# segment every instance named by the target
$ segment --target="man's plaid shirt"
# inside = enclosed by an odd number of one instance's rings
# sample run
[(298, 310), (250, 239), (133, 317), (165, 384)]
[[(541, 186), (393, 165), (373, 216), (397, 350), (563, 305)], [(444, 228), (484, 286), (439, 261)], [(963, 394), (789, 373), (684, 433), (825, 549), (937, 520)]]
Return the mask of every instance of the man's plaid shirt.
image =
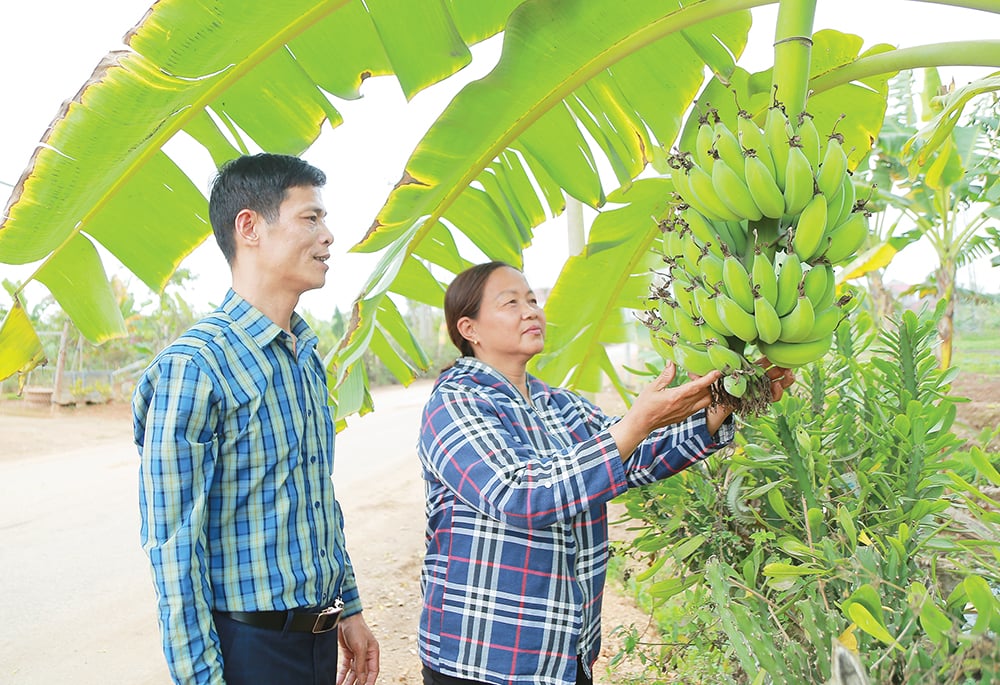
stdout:
[(653, 432), (624, 464), (608, 428), (617, 420), (578, 395), (529, 377), (530, 403), (497, 370), (467, 356), (440, 375), (424, 410), (418, 447), (426, 488), (427, 548), (421, 578), (424, 598), (418, 633), (421, 660), (430, 668), (445, 675), (491, 683), (527, 682), (556, 685), (575, 683), (578, 656), (589, 673), (601, 646), (600, 614), (608, 554), (607, 502), (628, 489), (670, 476), (702, 459), (733, 438), (732, 424), (727, 421), (716, 437), (708, 434), (703, 410), (682, 423)]

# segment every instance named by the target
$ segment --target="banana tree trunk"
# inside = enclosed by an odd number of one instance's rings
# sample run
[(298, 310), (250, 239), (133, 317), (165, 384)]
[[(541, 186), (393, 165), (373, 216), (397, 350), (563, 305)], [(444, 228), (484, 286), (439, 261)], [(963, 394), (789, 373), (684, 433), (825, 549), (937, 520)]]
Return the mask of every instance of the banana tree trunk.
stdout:
[(951, 365), (953, 344), (954, 322), (955, 298), (954, 287), (957, 269), (955, 259), (947, 259), (942, 261), (937, 271), (937, 296), (939, 301), (944, 300), (946, 304), (937, 326), (941, 343), (939, 356), (941, 369), (948, 369)]
[(886, 287), (883, 278), (883, 274), (881, 270), (874, 270), (866, 274), (870, 296), (872, 300), (873, 311), (876, 321), (880, 328), (882, 327), (882, 322), (893, 314), (895, 309), (895, 301), (893, 295)]

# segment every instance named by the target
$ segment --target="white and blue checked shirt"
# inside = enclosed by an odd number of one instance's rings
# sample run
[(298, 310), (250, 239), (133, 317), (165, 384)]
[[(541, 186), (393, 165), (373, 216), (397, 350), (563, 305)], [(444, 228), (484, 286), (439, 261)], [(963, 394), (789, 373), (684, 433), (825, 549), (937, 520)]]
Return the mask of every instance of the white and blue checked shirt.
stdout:
[(326, 607), (342, 594), (348, 616), (362, 610), (344, 541), (342, 518), (332, 481), (335, 428), (329, 411), (325, 369), (316, 349), (317, 337), (297, 314), (292, 317), (293, 338), (230, 289), (219, 309), (198, 323), (157, 356), (141, 378), (133, 395), (134, 438), (140, 454), (139, 493), (142, 545), (150, 559), (157, 596), (164, 651), (173, 679), (179, 683), (222, 683), (222, 661), (211, 611), (252, 611)]
[(533, 683), (541, 685), (575, 684), (579, 658), (589, 674), (601, 643), (600, 615), (608, 555), (607, 502), (628, 489), (670, 476), (708, 456), (733, 438), (732, 422), (728, 420), (715, 438), (707, 433), (704, 410), (679, 424), (653, 432), (624, 464), (608, 428), (618, 420), (578, 395), (529, 377), (530, 404), (500, 373), (474, 358), (464, 357), (440, 375), (424, 410), (418, 447), (426, 489), (427, 547), (421, 578), (424, 598), (418, 633), (419, 656), (429, 668), (445, 675), (489, 683)]

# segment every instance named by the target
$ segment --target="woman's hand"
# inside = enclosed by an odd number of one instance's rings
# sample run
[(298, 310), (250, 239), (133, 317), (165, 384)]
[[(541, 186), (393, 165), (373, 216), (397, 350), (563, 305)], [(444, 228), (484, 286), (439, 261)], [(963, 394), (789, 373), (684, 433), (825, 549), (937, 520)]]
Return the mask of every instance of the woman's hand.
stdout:
[[(617, 424), (611, 427), (610, 431), (624, 460), (628, 458), (642, 440), (655, 429), (680, 422), (700, 410), (711, 406), (711, 396), (709, 387), (721, 377), (721, 372), (715, 371), (674, 387), (668, 387), (676, 375), (676, 366), (672, 361), (667, 363), (660, 375), (640, 392), (632, 406)], [(725, 419), (727, 412), (718, 423)]]
[[(628, 458), (642, 440), (655, 429), (680, 422), (702, 409), (708, 408), (706, 419), (708, 433), (715, 435), (734, 409), (721, 404), (712, 405), (709, 387), (721, 378), (721, 372), (715, 371), (700, 377), (692, 375), (690, 381), (672, 388), (668, 387), (676, 375), (676, 365), (669, 361), (659, 376), (642, 390), (631, 407), (617, 424), (611, 427), (610, 431), (624, 460)], [(795, 382), (795, 375), (788, 369), (773, 365), (765, 356), (755, 362), (765, 369), (765, 375), (769, 379), (772, 402), (780, 400), (785, 390)]]

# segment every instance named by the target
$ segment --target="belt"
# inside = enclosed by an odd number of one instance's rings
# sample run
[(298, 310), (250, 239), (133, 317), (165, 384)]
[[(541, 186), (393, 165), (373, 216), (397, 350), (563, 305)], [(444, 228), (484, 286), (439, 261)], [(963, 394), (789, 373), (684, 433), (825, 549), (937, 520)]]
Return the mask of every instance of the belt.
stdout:
[(313, 612), (303, 611), (265, 611), (243, 612), (219, 612), (223, 615), (235, 621), (256, 627), (279, 631), (287, 629), (294, 632), (304, 632), (317, 634), (327, 632), (336, 628), (341, 618), (344, 607), (343, 601), (339, 597), (332, 605), (322, 610)]

